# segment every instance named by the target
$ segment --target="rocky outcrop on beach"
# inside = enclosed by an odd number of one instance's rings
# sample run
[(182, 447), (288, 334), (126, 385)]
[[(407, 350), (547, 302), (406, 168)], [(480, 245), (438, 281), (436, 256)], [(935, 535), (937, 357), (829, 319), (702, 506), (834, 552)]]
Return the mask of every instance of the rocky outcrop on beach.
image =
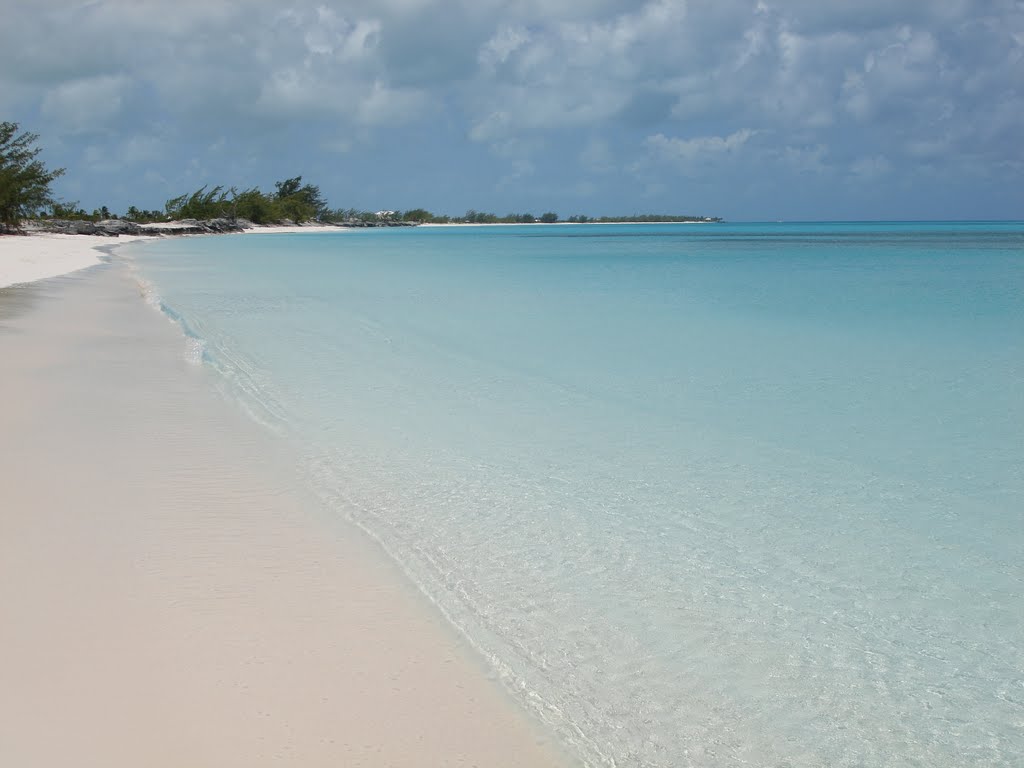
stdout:
[(74, 220), (58, 220), (26, 221), (22, 228), (29, 232), (45, 232), (59, 234), (73, 234), (115, 237), (122, 235), (167, 235), (206, 234), (240, 232), (253, 227), (253, 223), (243, 220), (217, 219), (201, 221), (193, 219), (163, 223), (141, 224), (123, 219), (111, 219), (98, 221)]
[(204, 220), (188, 219), (172, 222), (139, 225), (140, 231), (136, 234), (157, 234), (166, 235), (189, 234), (209, 234), (242, 232), (253, 227), (253, 223), (243, 219), (216, 218), (218, 219)]
[[(110, 219), (97, 221), (52, 219), (22, 221), (21, 230), (26, 233), (43, 233), (116, 237), (123, 235), (146, 236), (167, 236), (238, 233), (250, 230), (258, 230), (263, 227), (245, 219), (216, 218), (208, 220), (186, 219), (165, 222), (139, 223), (123, 219)], [(390, 221), (368, 221), (353, 219), (338, 223), (312, 222), (303, 225), (286, 220), (266, 226), (281, 227), (298, 227), (309, 226), (349, 228), (354, 227), (378, 227), (415, 226), (416, 222)]]

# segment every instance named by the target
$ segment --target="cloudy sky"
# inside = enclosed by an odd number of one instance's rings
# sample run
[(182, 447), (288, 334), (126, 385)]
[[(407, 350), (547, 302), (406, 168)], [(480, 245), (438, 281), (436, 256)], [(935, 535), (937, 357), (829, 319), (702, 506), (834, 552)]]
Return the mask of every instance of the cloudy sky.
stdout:
[(602, 214), (659, 212), (719, 215), (736, 220), (922, 218), (1024, 218), (1024, 0), (422, 0), (330, 1), (280, 0), (95, 0), (91, 2), (0, 0), (0, 117), (40, 134), (46, 163), (68, 168), (56, 191), (86, 206), (161, 208), (166, 198), (208, 184), (272, 187), (273, 181), (300, 174), (320, 187), (333, 206), (375, 209), (424, 207), (451, 215), (476, 210)]

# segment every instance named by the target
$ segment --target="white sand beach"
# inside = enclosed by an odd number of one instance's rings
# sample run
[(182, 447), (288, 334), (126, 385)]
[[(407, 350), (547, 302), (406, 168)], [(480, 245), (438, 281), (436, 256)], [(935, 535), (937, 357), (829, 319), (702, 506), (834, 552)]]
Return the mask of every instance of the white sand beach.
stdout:
[(76, 271), (100, 263), (100, 253), (95, 249), (100, 246), (108, 246), (140, 239), (136, 237), (113, 238), (87, 235), (34, 234), (29, 236), (12, 235), (0, 237), (0, 288), (30, 282)]
[[(0, 404), (0, 489), (0, 766), (75, 766), (79, 768), (252, 768), (260, 766), (543, 766), (566, 763), (531, 720), (520, 712), (457, 635), (372, 542), (303, 495), (278, 444), (217, 394), (204, 368), (187, 361), (180, 331), (144, 302), (128, 270), (118, 263), (99, 264), (92, 247), (120, 242), (105, 238), (39, 236), (0, 238), (0, 285), (0, 304)], [(30, 281), (74, 269), (72, 274), (39, 282)]]
[(244, 234), (286, 234), (307, 233), (312, 234), (342, 232), (350, 232), (352, 228), (332, 225), (305, 224), (296, 226), (278, 226), (274, 225), (258, 226), (245, 230)]

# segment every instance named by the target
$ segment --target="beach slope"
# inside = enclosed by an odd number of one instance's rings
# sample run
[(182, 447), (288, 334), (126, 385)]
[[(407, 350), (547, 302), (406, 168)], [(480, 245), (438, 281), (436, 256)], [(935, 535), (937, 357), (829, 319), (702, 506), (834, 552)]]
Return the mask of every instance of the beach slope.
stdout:
[(180, 331), (144, 302), (126, 269), (115, 263), (49, 280), (0, 290), (0, 436), (0, 617), (0, 765), (93, 768), (253, 768), (257, 766), (546, 766), (562, 760), (446, 624), (369, 541), (303, 496), (280, 446), (216, 395), (205, 369), (187, 361)]

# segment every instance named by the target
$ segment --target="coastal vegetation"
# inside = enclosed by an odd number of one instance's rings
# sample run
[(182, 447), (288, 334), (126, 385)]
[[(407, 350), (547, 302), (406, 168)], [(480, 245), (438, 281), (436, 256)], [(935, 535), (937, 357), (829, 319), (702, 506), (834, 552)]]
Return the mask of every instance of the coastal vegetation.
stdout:
[(436, 214), (424, 208), (372, 211), (353, 208), (330, 208), (317, 185), (305, 183), (300, 175), (275, 182), (273, 192), (254, 187), (244, 188), (205, 185), (167, 200), (162, 210), (129, 206), (122, 215), (103, 205), (89, 213), (75, 201), (58, 201), (51, 194), (51, 183), (64, 174), (65, 169), (48, 170), (38, 158), (37, 134), (20, 132), (17, 122), (0, 122), (0, 231), (15, 229), (25, 219), (62, 222), (102, 222), (120, 220), (138, 225), (187, 220), (200, 222), (229, 221), (231, 227), (272, 224), (328, 223), (346, 226), (393, 226), (430, 224), (620, 223), (681, 222), (717, 222), (720, 218), (697, 216), (644, 214), (592, 217), (578, 213), (563, 220), (556, 212), (548, 211), (536, 216), (530, 212), (498, 214), (469, 209), (463, 216)]
[(34, 145), (39, 136), (29, 132), (21, 132), (17, 122), (0, 122), (0, 229), (16, 228), (21, 219), (31, 216), (53, 202), (50, 184), (64, 173), (64, 169), (49, 170), (37, 157), (42, 150)]
[(302, 176), (275, 182), (275, 192), (264, 192), (255, 187), (239, 191), (233, 187), (226, 190), (222, 185), (211, 188), (204, 186), (197, 190), (168, 200), (165, 205), (165, 215), (167, 219), (193, 219), (204, 220), (220, 218), (245, 219), (256, 224), (265, 224), (283, 221), (290, 221), (298, 224), (313, 220), (323, 220), (329, 209), (322, 197), (318, 186), (302, 183)]
[(403, 220), (418, 223), (437, 223), (494, 224), (551, 223), (671, 223), (720, 222), (722, 218), (701, 216), (665, 214), (636, 214), (628, 216), (608, 216), (594, 217), (578, 214), (562, 220), (556, 212), (546, 212), (537, 217), (530, 213), (509, 213), (504, 216), (499, 216), (493, 213), (480, 212), (470, 208), (462, 218), (445, 215), (435, 215), (424, 209), (419, 208), (404, 212)]
[(158, 223), (185, 219), (206, 220), (219, 219), (242, 220), (261, 225), (265, 224), (318, 222), (346, 226), (389, 226), (431, 224), (638, 223), (675, 223), (720, 222), (721, 218), (670, 214), (636, 214), (628, 216), (605, 216), (595, 217), (579, 214), (563, 219), (555, 212), (546, 212), (537, 217), (531, 213), (509, 213), (503, 216), (471, 209), (461, 216), (435, 214), (424, 208), (374, 211), (351, 208), (330, 208), (321, 197), (319, 187), (309, 184), (302, 185), (302, 176), (275, 183), (276, 192), (268, 193), (253, 187), (240, 192), (233, 188), (204, 186), (190, 193), (183, 194), (167, 201), (164, 210), (144, 210), (131, 205), (123, 215), (111, 212), (105, 205), (89, 214), (75, 202), (67, 203), (52, 202), (47, 218), (98, 222), (103, 220), (120, 218), (137, 223)]

